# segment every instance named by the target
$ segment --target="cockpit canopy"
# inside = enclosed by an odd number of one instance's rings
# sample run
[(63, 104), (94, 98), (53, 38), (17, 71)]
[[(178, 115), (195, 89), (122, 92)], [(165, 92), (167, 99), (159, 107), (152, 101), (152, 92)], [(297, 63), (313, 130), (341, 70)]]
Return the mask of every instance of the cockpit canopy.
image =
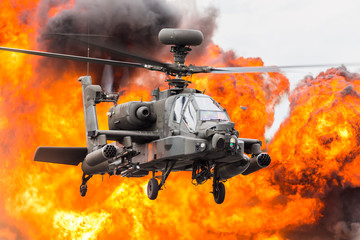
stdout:
[(229, 121), (228, 115), (222, 107), (215, 101), (210, 97), (206, 95), (200, 94), (194, 94), (192, 95), (181, 95), (177, 97), (173, 106), (174, 106), (172, 117), (173, 122), (176, 123), (181, 124), (181, 121), (183, 121), (189, 130), (190, 132), (194, 132), (198, 124), (204, 121)]
[(225, 121), (229, 121), (228, 115), (226, 113), (213, 99), (207, 96), (196, 96), (195, 98), (195, 102), (197, 103), (199, 110), (200, 115), (199, 118), (202, 121), (216, 120)]

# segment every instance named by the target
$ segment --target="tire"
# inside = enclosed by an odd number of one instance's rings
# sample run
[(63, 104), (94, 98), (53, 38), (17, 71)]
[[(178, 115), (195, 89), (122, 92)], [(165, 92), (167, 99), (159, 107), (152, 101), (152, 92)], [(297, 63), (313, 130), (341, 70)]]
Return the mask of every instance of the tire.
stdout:
[(87, 192), (87, 187), (83, 185), (81, 185), (80, 188), (80, 193), (82, 197), (86, 197), (85, 196)]
[(217, 204), (222, 204), (224, 202), (225, 196), (225, 187), (223, 183), (221, 182), (217, 183), (213, 190), (214, 199)]
[(159, 189), (158, 181), (154, 178), (151, 178), (148, 183), (147, 190), (147, 195), (150, 200), (155, 200), (157, 198)]

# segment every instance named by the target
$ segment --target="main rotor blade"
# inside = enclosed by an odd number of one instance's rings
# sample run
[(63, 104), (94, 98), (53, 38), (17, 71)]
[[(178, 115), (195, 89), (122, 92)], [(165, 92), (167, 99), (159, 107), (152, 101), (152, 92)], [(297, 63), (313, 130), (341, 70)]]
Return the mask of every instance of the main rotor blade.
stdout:
[[(89, 44), (93, 46), (98, 47), (104, 50), (119, 56), (128, 58), (134, 61), (146, 64), (159, 66), (160, 67), (166, 67), (169, 65), (168, 64), (152, 59), (145, 57), (136, 55), (132, 53), (126, 52), (128, 51), (123, 50), (103, 44), (99, 42), (91, 41), (89, 41)], [(79, 41), (86, 42), (85, 40), (79, 40), (78, 38)], [(114, 45), (116, 44), (111, 44)]]
[(27, 54), (40, 56), (56, 58), (71, 60), (101, 64), (106, 64), (115, 66), (126, 67), (130, 67), (145, 68), (144, 64), (128, 62), (120, 61), (105, 59), (86, 57), (80, 56), (55, 53), (38, 51), (21, 49), (4, 47), (0, 47), (0, 50)]
[(112, 41), (108, 42), (106, 44), (94, 39), (103, 39), (105, 38), (112, 39), (115, 37), (102, 35), (94, 34), (85, 35), (87, 34), (65, 33), (47, 33), (43, 35), (56, 36), (56, 35), (60, 36), (63, 36), (73, 40), (76, 40), (95, 47), (98, 47), (106, 51), (115, 55), (128, 58), (134, 61), (151, 65), (155, 65), (161, 67), (166, 67), (169, 65), (168, 64), (152, 59), (143, 56), (139, 56), (124, 50), (114, 46), (116, 46), (116, 42)]
[(46, 36), (49, 35), (49, 36), (53, 35), (66, 36), (73, 37), (93, 37), (108, 38), (112, 36), (103, 35), (99, 34), (89, 34), (73, 33), (43, 33), (45, 34), (41, 34)]
[(331, 67), (335, 67), (343, 65), (350, 66), (360, 66), (360, 63), (350, 63), (346, 64), (323, 64), (303, 65), (299, 65), (279, 66), (272, 66), (252, 67), (230, 67), (214, 68), (210, 69), (210, 73), (226, 74), (237, 73), (248, 73), (269, 72), (280, 72), (284, 70), (292, 69), (307, 68), (312, 68)]
[(210, 73), (226, 74), (235, 73), (249, 73), (268, 72), (280, 72), (280, 71), (279, 67), (275, 67), (276, 66), (272, 67), (228, 67), (218, 68), (214, 68), (210, 70)]

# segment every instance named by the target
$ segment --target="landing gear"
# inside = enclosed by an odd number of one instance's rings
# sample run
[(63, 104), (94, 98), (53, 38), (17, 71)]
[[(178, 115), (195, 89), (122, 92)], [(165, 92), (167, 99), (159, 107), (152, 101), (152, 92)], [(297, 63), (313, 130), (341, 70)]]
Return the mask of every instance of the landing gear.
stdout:
[(86, 178), (86, 174), (83, 174), (82, 180), (82, 184), (80, 186), (80, 193), (83, 198), (86, 195), (87, 191), (87, 182), (92, 176), (93, 175), (88, 175)]
[(162, 174), (161, 183), (160, 181), (159, 189), (161, 189), (165, 184), (165, 182), (174, 166), (175, 166), (176, 161), (167, 161), (166, 164), (165, 168)]
[(225, 187), (223, 183), (224, 182), (220, 182), (217, 174), (218, 167), (216, 166), (214, 167), (213, 184), (213, 192), (214, 199), (217, 204), (221, 204), (224, 202), (225, 196)]
[(85, 185), (81, 185), (80, 188), (80, 193), (83, 198), (86, 194), (87, 192), (87, 186)]
[(221, 182), (216, 183), (218, 184), (214, 184), (213, 189), (213, 193), (214, 199), (217, 204), (222, 204), (224, 202), (225, 196), (225, 187), (223, 183)]
[(150, 200), (154, 200), (156, 199), (158, 195), (159, 187), (158, 181), (154, 178), (151, 178), (148, 183), (147, 190), (147, 195)]
[[(162, 176), (157, 176), (155, 177), (155, 171), (153, 171), (153, 178), (150, 179), (148, 183), (147, 190), (147, 195), (150, 200), (154, 200), (156, 199), (158, 195), (158, 191), (162, 189), (162, 188), (165, 184), (165, 182), (174, 166), (175, 166), (176, 161), (167, 161), (165, 167), (164, 171), (162, 172)], [(156, 179), (156, 177), (158, 178), (161, 177), (161, 178), (160, 185)]]

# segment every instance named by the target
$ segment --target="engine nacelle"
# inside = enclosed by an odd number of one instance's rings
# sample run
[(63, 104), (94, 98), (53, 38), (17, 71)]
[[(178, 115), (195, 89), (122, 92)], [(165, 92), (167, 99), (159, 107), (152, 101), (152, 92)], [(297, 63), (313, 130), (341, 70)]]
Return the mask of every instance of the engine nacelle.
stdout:
[(143, 130), (148, 128), (152, 126), (156, 120), (156, 116), (152, 108), (153, 108), (152, 103), (140, 102), (130, 102), (122, 104), (110, 108), (108, 115), (108, 122), (110, 130)]

